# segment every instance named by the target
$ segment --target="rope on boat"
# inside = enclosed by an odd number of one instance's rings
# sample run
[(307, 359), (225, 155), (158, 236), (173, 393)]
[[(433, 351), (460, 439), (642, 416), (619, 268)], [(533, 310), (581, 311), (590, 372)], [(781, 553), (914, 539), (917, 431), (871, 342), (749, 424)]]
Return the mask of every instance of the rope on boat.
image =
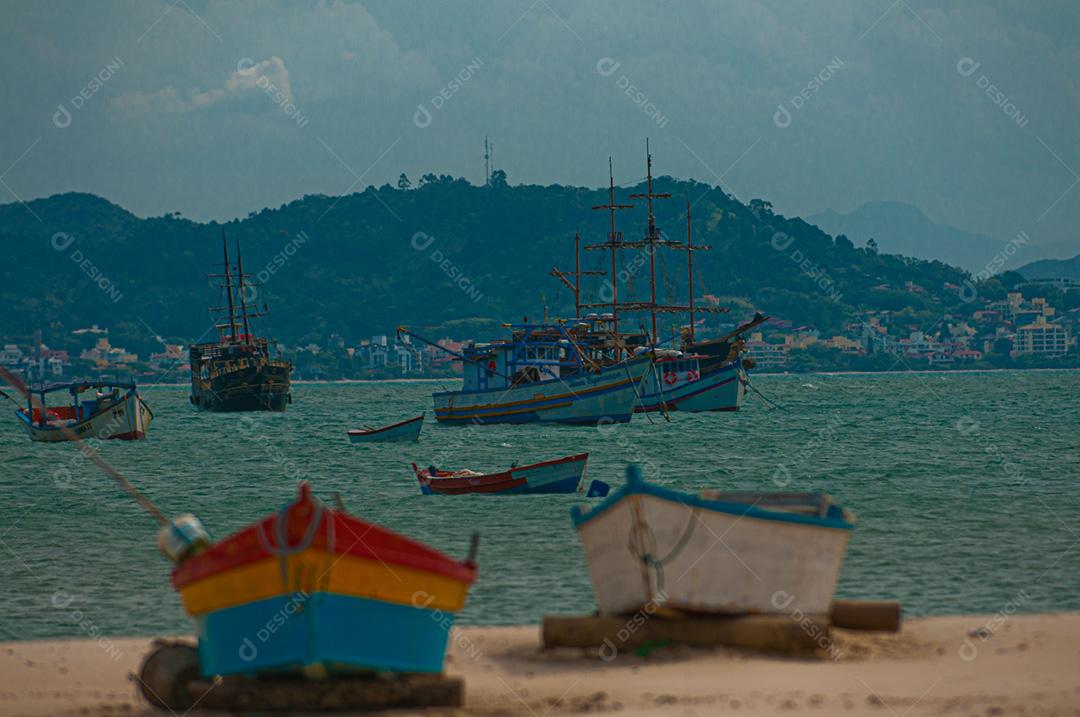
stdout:
[[(638, 391), (636, 383), (633, 380), (628, 369), (628, 362), (624, 359), (622, 363), (627, 377), (630, 382), (636, 397), (637, 405), (642, 403), (640, 394)], [(643, 411), (646, 417), (651, 424), (655, 424), (648, 411)]]
[(743, 383), (749, 388), (771, 407), (780, 410), (786, 411), (788, 410), (772, 401), (759, 391), (747, 378)]
[[(95, 463), (101, 470), (118, 484), (145, 510), (162, 526), (170, 525), (168, 519), (157, 506), (140, 492), (114, 468), (102, 459), (92, 447), (86, 443), (69, 426), (62, 426), (58, 429), (76, 443), (81, 454)], [(0, 375), (12, 386), (30, 398), (32, 404), (33, 400), (31, 391), (23, 381), (5, 368), (0, 365)], [(40, 410), (44, 411), (46, 406), (42, 405)]]

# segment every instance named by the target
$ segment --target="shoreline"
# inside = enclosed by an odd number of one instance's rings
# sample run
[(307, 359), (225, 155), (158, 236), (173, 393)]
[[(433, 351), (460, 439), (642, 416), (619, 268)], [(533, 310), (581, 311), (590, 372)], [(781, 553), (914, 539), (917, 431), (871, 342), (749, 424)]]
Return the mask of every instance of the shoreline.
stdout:
[[(620, 654), (609, 660), (582, 649), (540, 650), (538, 626), (455, 628), (450, 635), (446, 673), (465, 680), (466, 706), (453, 714), (558, 715), (617, 711), (623, 715), (708, 714), (733, 711), (746, 715), (834, 714), (857, 715), (1073, 715), (1080, 700), (1080, 612), (932, 617), (907, 619), (900, 634), (835, 631), (833, 650), (812, 658), (771, 657), (725, 648), (706, 650), (673, 646), (655, 648), (647, 654)], [(153, 638), (100, 638), (0, 643), (0, 715), (165, 715), (145, 704), (127, 674), (136, 671)]]
[[(1038, 367), (1034, 368), (945, 369), (892, 370), (888, 371), (848, 371), (774, 372), (750, 371), (751, 378), (826, 376), (876, 376), (913, 375), (981, 374), (1014, 372), (1080, 372), (1080, 367)], [(291, 381), (297, 385), (335, 385), (358, 384), (410, 383), (439, 383), (451, 381), (461, 381), (461, 377), (442, 377), (428, 378), (351, 379), (316, 380), (306, 379)], [(185, 382), (176, 383), (147, 383), (138, 385), (145, 388), (189, 388), (191, 383)]]

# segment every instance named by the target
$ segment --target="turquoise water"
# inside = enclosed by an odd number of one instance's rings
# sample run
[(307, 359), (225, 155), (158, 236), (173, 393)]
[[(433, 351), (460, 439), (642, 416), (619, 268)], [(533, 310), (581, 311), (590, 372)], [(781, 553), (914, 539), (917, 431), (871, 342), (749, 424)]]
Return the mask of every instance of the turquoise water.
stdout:
[[(438, 383), (297, 384), (288, 413), (249, 417), (194, 413), (184, 387), (147, 387), (142, 392), (156, 414), (147, 442), (98, 442), (97, 450), (168, 513), (195, 512), (219, 538), (276, 509), (294, 494), (297, 477), (307, 477), (325, 500), (338, 491), (351, 511), (463, 557), (471, 531), (480, 530), (480, 575), (460, 622), (494, 624), (537, 622), (546, 612), (585, 613), (595, 609), (581, 551), (567, 513), (580, 496), (446, 497), (420, 496), (409, 462), (490, 470), (585, 451), (591, 452), (587, 476), (618, 484), (627, 461), (642, 461), (661, 483), (681, 489), (827, 490), (858, 518), (838, 590), (844, 597), (899, 598), (908, 614), (996, 612), (1010, 605), (1021, 611), (1080, 609), (1080, 499), (1080, 371), (922, 374), (759, 376), (754, 383), (785, 410), (772, 410), (753, 395), (740, 414), (673, 414), (671, 424), (642, 417), (612, 430), (551, 426), (497, 426), (473, 429), (426, 425), (418, 445), (350, 446), (344, 430), (366, 423), (378, 425), (430, 410), (430, 394)], [(169, 583), (169, 565), (154, 549), (155, 524), (71, 445), (31, 444), (11, 416), (1, 434), (0, 515), (0, 639), (78, 636), (95, 629), (107, 634), (173, 633), (190, 630)]]

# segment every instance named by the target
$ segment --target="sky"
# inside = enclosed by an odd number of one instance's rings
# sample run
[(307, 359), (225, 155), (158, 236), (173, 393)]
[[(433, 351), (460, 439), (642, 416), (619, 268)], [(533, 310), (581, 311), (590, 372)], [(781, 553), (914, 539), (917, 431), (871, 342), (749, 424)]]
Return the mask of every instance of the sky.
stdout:
[(621, 184), (644, 176), (644, 140), (651, 142), (656, 172), (716, 184), (741, 199), (766, 198), (784, 215), (810, 215), (829, 208), (846, 213), (869, 201), (901, 201), (920, 207), (932, 220), (1007, 240), (1024, 231), (1030, 258), (1080, 253), (1080, 2), (871, 0), (771, 1), (552, 0), (347, 2), (324, 0), (187, 0), (4, 2), (0, 10), (0, 203), (22, 201), (68, 191), (97, 193), (144, 217), (176, 212), (197, 220), (236, 218), (310, 194), (338, 195), (430, 172), (484, 182), (483, 137), (492, 141), (494, 163), (514, 183), (605, 185), (609, 155)]

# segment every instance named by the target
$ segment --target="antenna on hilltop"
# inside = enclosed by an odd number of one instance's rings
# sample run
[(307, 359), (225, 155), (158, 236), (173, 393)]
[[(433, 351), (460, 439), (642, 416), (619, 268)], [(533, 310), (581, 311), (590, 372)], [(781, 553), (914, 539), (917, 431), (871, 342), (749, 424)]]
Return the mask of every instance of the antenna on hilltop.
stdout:
[(491, 178), (491, 165), (490, 161), (491, 157), (491, 147), (488, 140), (488, 138), (485, 134), (484, 143), (485, 176), (485, 186), (490, 186)]

